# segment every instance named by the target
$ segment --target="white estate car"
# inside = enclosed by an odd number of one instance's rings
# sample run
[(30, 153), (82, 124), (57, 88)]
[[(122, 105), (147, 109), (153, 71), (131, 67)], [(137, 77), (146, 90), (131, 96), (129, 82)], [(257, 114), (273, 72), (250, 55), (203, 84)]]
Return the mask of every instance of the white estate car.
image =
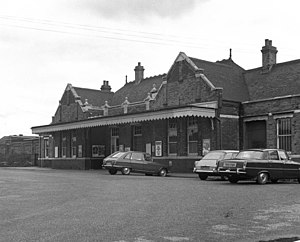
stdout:
[(218, 163), (220, 160), (229, 159), (233, 159), (240, 152), (237, 150), (213, 150), (215, 151), (211, 151), (204, 156), (201, 160), (195, 161), (194, 166), (193, 172), (198, 174), (199, 178), (202, 180), (206, 180), (208, 176), (220, 176), (220, 175), (217, 170)]

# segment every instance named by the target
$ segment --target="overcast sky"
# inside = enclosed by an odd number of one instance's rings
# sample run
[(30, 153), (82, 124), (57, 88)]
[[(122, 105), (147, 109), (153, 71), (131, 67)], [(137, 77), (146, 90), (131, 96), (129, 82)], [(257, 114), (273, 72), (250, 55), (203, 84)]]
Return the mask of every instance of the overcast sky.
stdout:
[(145, 68), (144, 77), (166, 73), (169, 69), (180, 51), (185, 52), (188, 56), (210, 61), (222, 60), (229, 58), (229, 49), (232, 48), (232, 59), (244, 69), (260, 68), (262, 60), (260, 51), (265, 39), (271, 39), (278, 50), (277, 63), (300, 59), (300, 20), (299, 15), (300, 1), (296, 0), (176, 0), (8, 0), (0, 0), (0, 73), (1, 87), (0, 118), (0, 138), (7, 135), (31, 135), (31, 127), (49, 124), (57, 108), (61, 97), (68, 83), (74, 86), (95, 89), (99, 89), (106, 79), (114, 92), (125, 84), (125, 75), (131, 82), (134, 78), (134, 68), (139, 61)]

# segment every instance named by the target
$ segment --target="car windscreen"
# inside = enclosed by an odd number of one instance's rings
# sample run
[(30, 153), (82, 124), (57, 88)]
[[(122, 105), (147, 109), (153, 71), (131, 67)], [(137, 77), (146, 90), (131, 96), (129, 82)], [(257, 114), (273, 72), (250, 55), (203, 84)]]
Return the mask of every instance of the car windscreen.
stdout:
[(264, 155), (263, 151), (242, 151), (235, 157), (238, 159), (263, 159), (263, 155)]
[(222, 152), (210, 152), (204, 156), (203, 159), (204, 160), (219, 160), (223, 158), (224, 157), (224, 153)]
[(118, 158), (124, 155), (126, 153), (124, 152), (117, 152), (113, 154), (110, 156), (113, 158)]

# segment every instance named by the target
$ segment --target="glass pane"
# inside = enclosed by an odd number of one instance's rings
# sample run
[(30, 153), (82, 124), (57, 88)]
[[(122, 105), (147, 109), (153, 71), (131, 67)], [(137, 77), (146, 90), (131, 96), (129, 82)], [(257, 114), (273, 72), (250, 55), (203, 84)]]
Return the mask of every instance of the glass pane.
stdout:
[(131, 159), (138, 160), (144, 160), (144, 156), (143, 153), (132, 153)]
[(210, 152), (204, 156), (203, 159), (207, 159), (218, 160), (223, 158), (224, 154), (223, 152)]
[(239, 153), (236, 158), (241, 159), (263, 159), (263, 152), (261, 151), (243, 151)]

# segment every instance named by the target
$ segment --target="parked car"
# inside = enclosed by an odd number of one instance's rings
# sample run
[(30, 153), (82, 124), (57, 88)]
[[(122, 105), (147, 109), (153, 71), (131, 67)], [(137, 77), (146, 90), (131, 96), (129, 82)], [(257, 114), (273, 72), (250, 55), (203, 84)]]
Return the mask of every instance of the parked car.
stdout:
[(224, 160), (219, 162), (218, 172), (223, 175), (228, 177), (228, 180), (232, 183), (236, 183), (240, 180), (247, 180), (251, 179), (256, 180), (258, 184), (266, 184), (269, 180), (273, 183), (276, 183), (280, 179), (297, 179), (300, 184), (300, 163), (292, 161), (289, 157), (285, 150), (277, 149), (251, 149), (242, 151), (237, 155), (235, 159), (228, 160)]
[(217, 169), (218, 163), (220, 160), (227, 159), (231, 159), (235, 157), (238, 153), (240, 151), (234, 150), (213, 150), (215, 151), (211, 151), (204, 156), (201, 160), (195, 161), (194, 166), (193, 172), (198, 174), (198, 175), (201, 180), (205, 180), (210, 176), (220, 176)]
[(163, 165), (153, 161), (153, 160), (150, 154), (144, 152), (132, 151), (126, 152), (116, 152), (110, 155), (103, 160), (103, 168), (107, 169), (111, 175), (116, 174), (119, 170), (124, 175), (128, 175), (132, 172), (146, 173), (144, 174), (149, 175), (154, 174), (165, 177), (170, 171), (169, 167)]

